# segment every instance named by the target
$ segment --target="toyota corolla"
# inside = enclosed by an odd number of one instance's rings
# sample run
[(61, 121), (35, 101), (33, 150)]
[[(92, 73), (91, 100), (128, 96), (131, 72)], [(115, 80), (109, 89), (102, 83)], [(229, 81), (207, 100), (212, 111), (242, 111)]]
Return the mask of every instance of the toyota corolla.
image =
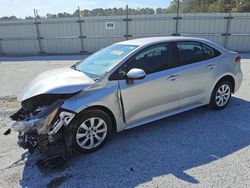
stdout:
[(138, 126), (175, 114), (202, 106), (207, 105), (217, 110), (223, 109), (228, 103), (231, 97), (240, 87), (243, 77), (240, 62), (241, 58), (238, 53), (229, 51), (210, 41), (205, 39), (186, 37), (152, 37), (125, 41), (113, 44), (99, 51), (70, 67), (50, 70), (39, 75), (24, 89), (20, 97), (21, 109), (10, 117), (15, 121), (10, 130), (19, 131), (18, 144), (32, 152), (37, 149), (41, 152), (47, 151), (58, 146), (63, 146), (70, 150), (85, 153), (93, 152), (103, 146), (114, 133)]

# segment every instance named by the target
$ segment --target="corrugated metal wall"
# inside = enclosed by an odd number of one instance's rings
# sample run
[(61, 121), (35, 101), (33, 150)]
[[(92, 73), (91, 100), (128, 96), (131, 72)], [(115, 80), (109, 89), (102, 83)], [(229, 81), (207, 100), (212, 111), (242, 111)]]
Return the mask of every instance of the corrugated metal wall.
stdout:
[(1, 49), (0, 53), (13, 54), (17, 54), (36, 53), (39, 51), (37, 41), (36, 28), (34, 22), (34, 21), (7, 21), (5, 22), (0, 22), (0, 37)]
[(167, 14), (165, 15), (143, 15), (145, 16), (138, 15), (130, 16), (131, 20), (130, 22), (129, 20), (129, 35), (132, 35), (131, 39), (132, 38), (144, 37), (157, 36), (168, 36), (174, 33), (175, 31), (175, 25), (176, 21), (174, 20), (175, 14)]
[[(93, 52), (112, 43), (128, 39), (153, 36), (168, 36), (172, 35), (195, 36), (209, 39), (231, 50), (240, 51), (250, 51), (250, 13), (239, 13), (235, 14), (219, 13), (188, 13), (181, 14), (176, 18), (176, 14), (156, 15), (139, 15), (119, 16), (88, 17), (72, 18), (41, 19), (33, 20), (26, 20), (4, 21), (0, 21), (0, 54), (5, 55), (23, 55), (45, 53), (52, 54), (71, 54), (83, 52)], [(108, 22), (113, 24), (113, 28), (107, 28)]]
[(44, 19), (38, 20), (39, 24), (38, 24), (41, 40), (41, 52), (44, 53), (75, 53), (80, 52), (81, 46), (79, 38), (79, 24), (77, 23), (75, 18), (68, 18), (66, 19)]
[[(84, 39), (84, 51), (93, 52), (110, 44), (120, 41), (125, 40), (124, 36), (126, 31), (126, 22), (122, 20), (126, 18), (123, 16), (106, 16), (104, 17), (88, 17), (84, 18), (84, 23), (83, 21), (82, 28), (83, 34), (85, 38)], [(105, 23), (107, 22), (114, 22), (116, 28), (112, 29), (106, 29)]]

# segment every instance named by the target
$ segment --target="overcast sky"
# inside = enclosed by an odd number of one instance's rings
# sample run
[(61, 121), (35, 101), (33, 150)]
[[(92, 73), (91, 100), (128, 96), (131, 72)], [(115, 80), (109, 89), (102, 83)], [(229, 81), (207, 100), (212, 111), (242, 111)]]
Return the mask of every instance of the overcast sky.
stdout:
[(127, 3), (129, 6), (134, 8), (141, 7), (147, 7), (156, 8), (160, 7), (165, 8), (170, 4), (171, 0), (0, 0), (0, 17), (7, 16), (15, 15), (15, 16), (24, 18), (26, 16), (33, 16), (33, 9), (35, 8), (39, 10), (38, 15), (44, 16), (48, 13), (68, 12), (72, 13), (76, 10), (79, 5), (81, 9), (107, 8), (120, 7), (125, 7)]

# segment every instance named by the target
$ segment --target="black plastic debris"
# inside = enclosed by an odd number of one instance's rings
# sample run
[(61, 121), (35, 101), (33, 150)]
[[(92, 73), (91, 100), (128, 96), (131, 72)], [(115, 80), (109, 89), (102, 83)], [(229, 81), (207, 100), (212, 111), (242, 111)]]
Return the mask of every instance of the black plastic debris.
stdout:
[(9, 135), (11, 133), (11, 129), (9, 129), (3, 133), (5, 134), (3, 135)]

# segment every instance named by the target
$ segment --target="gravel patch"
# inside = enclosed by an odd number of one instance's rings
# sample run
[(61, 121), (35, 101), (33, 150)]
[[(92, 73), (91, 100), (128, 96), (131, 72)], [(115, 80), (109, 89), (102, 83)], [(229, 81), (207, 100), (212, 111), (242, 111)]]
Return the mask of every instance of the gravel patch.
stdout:
[(95, 153), (73, 157), (62, 169), (55, 171), (41, 171), (35, 164), (41, 155), (30, 155), (16, 145), (16, 133), (3, 137), (3, 133), (12, 122), (7, 116), (16, 111), (20, 106), (16, 99), (21, 90), (27, 83), (31, 79), (41, 72), (50, 69), (72, 65), (77, 61), (77, 57), (65, 61), (60, 58), (36, 60), (32, 62), (32, 58), (19, 60), (15, 59), (0, 60), (0, 136), (0, 187), (107, 187), (232, 187), (247, 188), (250, 184), (250, 94), (250, 60), (244, 59), (242, 63), (242, 69), (244, 73), (244, 80), (240, 89), (233, 97), (228, 107), (221, 111), (213, 111), (203, 107), (186, 112), (155, 122), (117, 134), (105, 147)]

